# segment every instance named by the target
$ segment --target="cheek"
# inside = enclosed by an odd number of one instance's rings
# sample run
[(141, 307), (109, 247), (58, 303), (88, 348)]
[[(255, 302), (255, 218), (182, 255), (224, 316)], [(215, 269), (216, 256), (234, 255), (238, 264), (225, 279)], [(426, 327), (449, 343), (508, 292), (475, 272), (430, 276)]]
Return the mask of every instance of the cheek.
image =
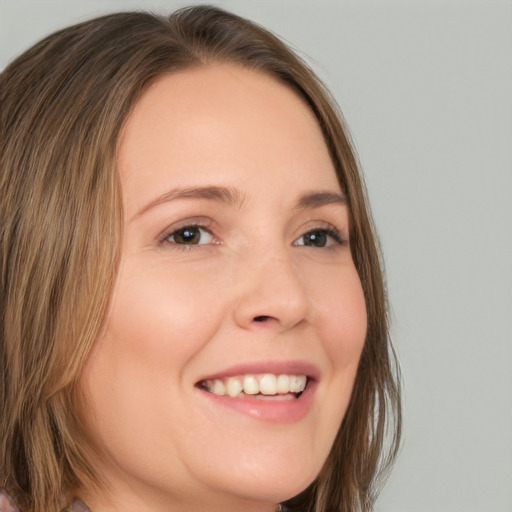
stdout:
[[(218, 328), (217, 322), (226, 316), (225, 305), (219, 301), (217, 287), (204, 287), (204, 275), (202, 271), (193, 274), (169, 270), (168, 265), (133, 265), (121, 267), (105, 330), (97, 341), (81, 375), (81, 385), (85, 392), (88, 409), (82, 414), (93, 437), (110, 452), (122, 467), (130, 468), (134, 474), (142, 474), (146, 464), (154, 464), (162, 452), (157, 440), (166, 439), (170, 450), (176, 440), (182, 439), (188, 422), (175, 422), (176, 416), (184, 417), (187, 392), (185, 374), (189, 363), (204, 347)], [(133, 443), (133, 439), (146, 439), (144, 443)]]
[[(353, 265), (348, 265), (328, 268), (325, 267), (310, 275), (308, 283), (316, 313), (314, 321), (325, 358), (324, 373), (317, 390), (319, 408), (315, 432), (315, 452), (327, 457), (338, 432), (350, 400), (362, 350), (365, 342), (367, 327), (367, 315), (364, 295), (358, 274)], [(321, 464), (326, 459), (320, 459)]]
[(219, 302), (216, 287), (204, 287), (204, 272), (189, 273), (181, 272), (179, 268), (171, 271), (168, 264), (164, 261), (148, 265), (135, 261), (121, 267), (104, 331), (96, 343), (84, 372), (90, 387), (101, 402), (116, 399), (112, 394), (108, 397), (102, 396), (102, 386), (112, 389), (119, 395), (117, 399), (124, 402), (127, 408), (139, 398), (143, 405), (170, 397), (165, 392), (171, 386), (181, 385), (181, 380), (188, 361), (201, 351), (218, 327), (216, 322), (223, 317), (223, 304)]
[(360, 280), (355, 267), (349, 266), (342, 268), (337, 272), (317, 277), (317, 282), (322, 283), (323, 287), (317, 287), (314, 299), (319, 317), (317, 324), (321, 330), (321, 336), (327, 354), (334, 370), (340, 372), (347, 366), (357, 367), (366, 336), (367, 326), (367, 314), (365, 300)]
[(317, 296), (318, 313), (321, 317), (317, 324), (321, 330), (321, 338), (325, 354), (329, 361), (327, 366), (330, 370), (324, 386), (318, 390), (324, 401), (324, 406), (322, 414), (322, 421), (326, 434), (326, 449), (329, 449), (339, 428), (349, 403), (352, 392), (362, 350), (365, 342), (367, 329), (367, 313), (363, 290), (356, 270), (353, 266), (342, 268), (339, 272), (331, 274), (329, 279), (325, 275), (318, 282), (326, 283), (324, 290)]
[(111, 345), (117, 345), (117, 349), (127, 351), (137, 357), (137, 364), (146, 361), (168, 371), (170, 365), (174, 368), (200, 350), (217, 328), (216, 322), (223, 316), (217, 312), (224, 307), (219, 301), (218, 288), (210, 283), (205, 287), (205, 275), (209, 273), (208, 269), (192, 273), (169, 268), (168, 264), (164, 261), (149, 268), (139, 265), (126, 268), (120, 276), (107, 329)]

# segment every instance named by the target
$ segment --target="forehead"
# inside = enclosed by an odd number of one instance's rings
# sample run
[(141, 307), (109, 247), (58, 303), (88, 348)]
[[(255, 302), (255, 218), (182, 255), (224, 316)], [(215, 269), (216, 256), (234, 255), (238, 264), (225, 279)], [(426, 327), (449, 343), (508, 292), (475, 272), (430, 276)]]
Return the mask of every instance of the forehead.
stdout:
[(154, 192), (149, 190), (152, 180), (160, 178), (162, 187), (197, 186), (205, 183), (247, 187), (255, 180), (265, 180), (274, 187), (287, 187), (291, 179), (297, 186), (305, 188), (339, 189), (333, 166), (318, 123), (312, 111), (300, 97), (288, 87), (261, 73), (231, 65), (214, 65), (195, 68), (160, 77), (143, 95), (128, 118), (120, 140), (119, 165), (124, 194), (146, 196)]

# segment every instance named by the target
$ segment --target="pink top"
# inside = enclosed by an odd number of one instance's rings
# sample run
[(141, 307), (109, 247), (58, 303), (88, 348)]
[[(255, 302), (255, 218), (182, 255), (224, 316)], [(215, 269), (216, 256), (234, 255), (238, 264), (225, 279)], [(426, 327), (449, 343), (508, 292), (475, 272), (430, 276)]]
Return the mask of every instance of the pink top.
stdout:
[[(17, 506), (16, 507), (11, 497), (7, 493), (4, 489), (0, 488), (0, 512), (21, 512)], [(89, 508), (80, 500), (74, 499), (70, 506), (66, 508), (63, 512), (91, 512)]]

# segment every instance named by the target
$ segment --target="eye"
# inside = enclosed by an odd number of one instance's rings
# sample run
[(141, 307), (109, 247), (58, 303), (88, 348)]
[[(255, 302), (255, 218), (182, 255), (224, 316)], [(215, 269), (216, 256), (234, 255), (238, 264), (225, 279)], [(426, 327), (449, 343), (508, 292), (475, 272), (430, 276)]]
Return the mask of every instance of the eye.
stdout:
[(165, 242), (181, 245), (202, 245), (211, 244), (214, 238), (212, 233), (202, 226), (194, 225), (185, 226), (175, 230), (165, 237)]
[(336, 229), (326, 229), (322, 228), (320, 229), (314, 229), (307, 232), (297, 239), (294, 245), (299, 246), (304, 246), (316, 248), (321, 248), (328, 247), (334, 244), (344, 245), (344, 241)]

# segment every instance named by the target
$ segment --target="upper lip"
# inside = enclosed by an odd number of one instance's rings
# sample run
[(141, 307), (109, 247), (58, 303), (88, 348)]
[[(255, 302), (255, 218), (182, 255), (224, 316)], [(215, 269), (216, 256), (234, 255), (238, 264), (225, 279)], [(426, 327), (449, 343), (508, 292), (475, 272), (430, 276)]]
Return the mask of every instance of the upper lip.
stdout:
[(234, 376), (252, 374), (266, 374), (268, 373), (277, 375), (281, 374), (296, 375), (306, 375), (311, 380), (318, 380), (320, 377), (320, 371), (317, 366), (309, 362), (296, 360), (278, 361), (268, 361), (250, 362), (234, 365), (203, 377), (197, 383), (207, 380), (220, 379)]

